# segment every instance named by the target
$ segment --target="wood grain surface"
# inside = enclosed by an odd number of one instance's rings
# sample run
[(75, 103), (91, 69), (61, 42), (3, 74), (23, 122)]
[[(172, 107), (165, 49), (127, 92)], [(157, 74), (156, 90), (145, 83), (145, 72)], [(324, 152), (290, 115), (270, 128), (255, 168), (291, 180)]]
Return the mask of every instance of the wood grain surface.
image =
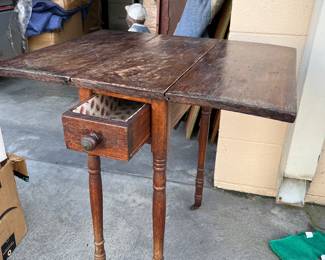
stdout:
[(47, 81), (60, 81), (71, 82), (75, 85), (89, 88), (101, 89), (118, 93), (162, 98), (167, 88), (194, 63), (216, 44), (213, 39), (195, 39), (179, 37), (170, 37), (161, 35), (106, 31), (100, 31), (83, 37), (78, 40), (68, 42), (28, 54), (0, 64), (0, 76), (8, 76), (28, 78)]
[(120, 54), (121, 51), (143, 43), (155, 37), (155, 35), (145, 34), (136, 34), (114, 31), (100, 31), (83, 36), (76, 40), (70, 41), (60, 44), (55, 45), (39, 50), (19, 56), (10, 60), (0, 62), (0, 75), (5, 76), (20, 77), (46, 81), (70, 81), (71, 77), (78, 74), (82, 71), (100, 65), (100, 61)]
[(229, 41), (224, 40), (220, 42), (167, 91), (166, 95), (172, 102), (181, 102), (203, 106), (207, 106), (265, 117), (284, 121), (293, 122), (296, 115), (296, 54), (295, 49), (271, 45), (245, 42)]
[(46, 81), (69, 82), (73, 76), (78, 75), (82, 71), (98, 67), (105, 60), (110, 59), (114, 56), (119, 56), (121, 52), (138, 45), (141, 45), (145, 42), (155, 37), (155, 35), (147, 34), (129, 33), (114, 31), (107, 31), (103, 30), (83, 36), (79, 39), (52, 46), (16, 57), (10, 60), (0, 62), (0, 76), (15, 77), (19, 77)]
[[(205, 53), (215, 45), (215, 41), (211, 39), (204, 39), (204, 40), (179, 37), (172, 37), (161, 35), (151, 39), (151, 40), (132, 48), (125, 48), (120, 45), (120, 50), (117, 55), (107, 56), (104, 53), (98, 57), (93, 57), (88, 59), (89, 66), (79, 71), (78, 75), (72, 77), (72, 82), (76, 84), (91, 88), (97, 88), (132, 95), (138, 95), (153, 98), (157, 98), (162, 97), (170, 85), (178, 79), (180, 75), (186, 72), (190, 66), (200, 59)], [(122, 38), (121, 43), (125, 43)]]
[(178, 37), (148, 34), (107, 31), (100, 31), (85, 36), (80, 39), (50, 47), (9, 60), (0, 62), (0, 76), (20, 77), (46, 81), (52, 81), (65, 82), (80, 88), (84, 87), (95, 91), (106, 91), (128, 96), (155, 99), (168, 99), (175, 102), (206, 106), (245, 113), (284, 121), (293, 122), (296, 115), (296, 84), (295, 80), (296, 54), (294, 49), (290, 48), (264, 44), (210, 39)]

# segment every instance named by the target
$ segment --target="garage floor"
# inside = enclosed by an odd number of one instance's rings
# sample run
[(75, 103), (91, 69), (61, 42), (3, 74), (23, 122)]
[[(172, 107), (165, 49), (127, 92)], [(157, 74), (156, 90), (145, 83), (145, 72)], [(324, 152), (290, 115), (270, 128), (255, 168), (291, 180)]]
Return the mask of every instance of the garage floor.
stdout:
[[(86, 165), (86, 155), (66, 150), (64, 145), (61, 124), (61, 114), (77, 101), (76, 89), (24, 80), (0, 79), (0, 124), (8, 151), (27, 157), (30, 175), (30, 183), (17, 181), (20, 196), (27, 220), (29, 230), (26, 237), (16, 250), (12, 259), (20, 260), (71, 259), (92, 259), (93, 251)], [(215, 146), (211, 145), (208, 152), (206, 189), (202, 208), (196, 211), (188, 210), (193, 201), (194, 181), (196, 166), (197, 144), (196, 140), (186, 141), (182, 127), (172, 131), (168, 169), (168, 199), (165, 251), (165, 259), (185, 260), (204, 259), (277, 259), (269, 249), (267, 244), (268, 240), (309, 229), (307, 214), (301, 209), (275, 205), (274, 199), (223, 191), (212, 187), (212, 180), (215, 152)], [(149, 145), (145, 145), (137, 155), (128, 163), (103, 159), (104, 220), (107, 254), (109, 259), (115, 260), (126, 259), (151, 259), (151, 197), (152, 185), (151, 154)]]

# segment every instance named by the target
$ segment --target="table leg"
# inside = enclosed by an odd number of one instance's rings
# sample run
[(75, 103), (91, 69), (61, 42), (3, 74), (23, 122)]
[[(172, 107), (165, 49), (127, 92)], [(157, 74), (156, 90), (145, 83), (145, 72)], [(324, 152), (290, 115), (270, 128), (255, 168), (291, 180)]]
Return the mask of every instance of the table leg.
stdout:
[(199, 146), (198, 157), (197, 174), (196, 178), (195, 197), (195, 201), (191, 208), (193, 210), (198, 208), (201, 206), (203, 190), (204, 182), (204, 172), (205, 166), (206, 152), (208, 140), (209, 128), (211, 112), (211, 108), (207, 107), (203, 107), (202, 110), (200, 123), (199, 136)]
[(165, 101), (154, 101), (152, 104), (152, 142), (153, 164), (153, 200), (152, 204), (153, 230), (153, 260), (163, 260), (164, 256), (163, 252), (164, 248), (164, 235), (165, 229), (166, 207), (166, 176), (167, 154), (169, 124), (168, 111), (168, 103)]
[(92, 218), (93, 222), (94, 242), (95, 251), (94, 256), (94, 260), (105, 260), (106, 258), (104, 245), (103, 228), (103, 205), (102, 184), (100, 164), (100, 157), (96, 156), (88, 155), (88, 162), (89, 182), (90, 202), (91, 206)]

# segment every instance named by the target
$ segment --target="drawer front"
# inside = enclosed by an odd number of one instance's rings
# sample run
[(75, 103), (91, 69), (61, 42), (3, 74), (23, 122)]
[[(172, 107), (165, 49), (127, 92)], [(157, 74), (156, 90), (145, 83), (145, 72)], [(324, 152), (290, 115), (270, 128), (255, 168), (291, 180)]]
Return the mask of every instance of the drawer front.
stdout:
[(126, 121), (112, 120), (73, 112), (73, 108), (63, 114), (62, 119), (63, 124), (65, 141), (67, 148), (81, 152), (86, 152), (92, 155), (96, 155), (121, 160), (128, 160), (150, 139), (150, 105), (144, 104), (133, 114)]

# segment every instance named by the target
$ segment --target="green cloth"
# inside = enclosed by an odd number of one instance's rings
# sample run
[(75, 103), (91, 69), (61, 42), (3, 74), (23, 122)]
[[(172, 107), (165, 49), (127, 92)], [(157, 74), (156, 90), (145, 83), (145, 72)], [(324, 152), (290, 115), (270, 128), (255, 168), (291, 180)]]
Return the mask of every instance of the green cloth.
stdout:
[(269, 241), (269, 245), (273, 252), (282, 260), (319, 260), (323, 254), (325, 256), (325, 233), (319, 232), (321, 231), (312, 232), (313, 237), (309, 238), (308, 239), (305, 232), (294, 235), (289, 236), (281, 239)]

